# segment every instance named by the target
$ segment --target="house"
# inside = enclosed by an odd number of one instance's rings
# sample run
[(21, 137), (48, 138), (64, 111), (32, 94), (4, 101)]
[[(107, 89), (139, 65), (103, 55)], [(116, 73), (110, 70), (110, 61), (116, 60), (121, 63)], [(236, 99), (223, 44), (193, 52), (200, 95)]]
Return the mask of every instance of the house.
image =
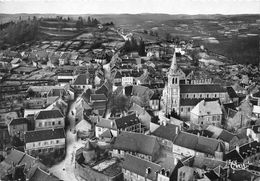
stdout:
[(59, 64), (60, 66), (65, 65), (67, 65), (69, 62), (69, 60), (71, 56), (71, 54), (67, 52), (64, 52), (59, 58)]
[(249, 163), (253, 165), (257, 163), (258, 164), (260, 159), (259, 154), (260, 156), (260, 143), (256, 141), (254, 141), (252, 142), (246, 143), (240, 146), (236, 146), (236, 148), (232, 150), (225, 154), (225, 160), (237, 161), (239, 163)]
[(211, 132), (209, 133), (212, 133), (211, 139), (212, 138), (218, 139), (224, 142), (225, 144), (226, 151), (234, 149), (236, 146), (240, 144), (240, 140), (239, 136), (228, 131), (224, 129), (211, 125), (210, 125), (204, 130)]
[(87, 73), (83, 74), (79, 74), (75, 80), (72, 84), (71, 86), (79, 93), (81, 93), (85, 90), (90, 89), (92, 89), (92, 85), (90, 77), (91, 76)]
[(122, 84), (122, 73), (121, 75), (120, 71), (117, 71), (115, 74), (114, 79), (112, 80), (114, 80), (113, 84), (116, 86), (121, 86)]
[(37, 67), (27, 66), (20, 66), (18, 67), (13, 69), (12, 72), (18, 74), (24, 75), (28, 75), (32, 73), (33, 72), (37, 71), (39, 69)]
[(90, 103), (94, 104), (92, 103), (97, 102), (101, 102), (105, 101), (106, 102), (107, 101), (107, 97), (103, 94), (91, 94), (90, 97)]
[(96, 52), (94, 56), (94, 61), (97, 63), (102, 64), (106, 64), (107, 54), (105, 53), (106, 52), (101, 50), (100, 52), (99, 50), (97, 51)]
[(19, 178), (14, 178), (16, 175), (12, 172), (14, 172), (16, 168), (22, 167), (23, 169), (23, 174), (25, 174), (26, 178), (30, 178), (30, 175), (31, 173), (34, 169), (36, 167), (40, 168), (42, 170), (46, 171), (47, 169), (47, 167), (45, 166), (35, 158), (25, 153), (15, 149), (11, 149), (4, 160), (0, 164), (0, 179), (8, 178), (12, 180), (14, 179), (18, 179)]
[(215, 158), (221, 160), (223, 160), (224, 153), (225, 151), (225, 147), (223, 142), (212, 138), (208, 138), (203, 136), (200, 136), (185, 132), (181, 131), (180, 131), (178, 135), (175, 138), (173, 142), (173, 152), (184, 156), (192, 156), (199, 155), (204, 157), (208, 157)]
[(157, 91), (158, 92), (154, 92), (154, 93), (150, 99), (149, 104), (150, 108), (154, 111), (156, 112), (160, 110), (161, 106), (160, 107), (161, 98), (161, 94)]
[(123, 117), (112, 119), (104, 119), (100, 118), (97, 123), (95, 127), (96, 137), (99, 138), (101, 134), (107, 130), (110, 130), (113, 136), (115, 137), (119, 135), (122, 131), (135, 132), (140, 133), (144, 133), (144, 129), (141, 124), (140, 120), (138, 118), (135, 113)]
[(58, 72), (57, 75), (58, 82), (60, 86), (64, 86), (65, 85), (74, 82), (77, 77), (78, 76), (73, 74), (75, 73), (71, 72)]
[(56, 86), (30, 86), (27, 90), (26, 92), (28, 93), (28, 97), (33, 98), (47, 98), (48, 93), (53, 89), (57, 88), (58, 89), (62, 87)]
[(159, 157), (160, 153), (160, 146), (156, 138), (157, 137), (141, 134), (142, 133), (125, 132), (121, 132), (117, 137), (112, 147), (113, 148), (112, 155), (120, 158), (125, 157), (127, 153), (128, 153), (149, 161), (154, 161)]
[(248, 117), (248, 118), (252, 116), (253, 106), (249, 98), (249, 96), (248, 96), (240, 103), (239, 108), (239, 109), (244, 116)]
[(231, 87), (227, 87), (226, 90), (227, 88), (227, 92), (231, 101), (237, 106), (238, 106), (239, 102), (239, 98), (237, 94), (233, 88)]
[(128, 73), (124, 73), (123, 75), (122, 73), (122, 79), (121, 83), (122, 81), (122, 86), (133, 85), (134, 83), (134, 79), (132, 75), (129, 74), (131, 73), (126, 74)]
[(62, 114), (60, 110), (56, 109), (52, 110), (46, 110), (40, 111), (37, 115), (36, 113), (35, 120), (35, 128), (36, 130), (52, 128), (52, 129), (57, 128), (64, 128), (65, 124), (65, 118), (63, 114)]
[(25, 152), (30, 155), (35, 156), (45, 154), (45, 155), (51, 152), (58, 152), (62, 156), (65, 152), (66, 147), (65, 145), (66, 139), (65, 132), (63, 128), (59, 128), (55, 129), (47, 129), (41, 130), (29, 131), (25, 132), (25, 141), (24, 139), (25, 145)]
[(57, 181), (61, 180), (57, 178), (57, 177), (50, 173), (46, 171), (45, 171), (39, 167), (36, 167), (36, 168), (32, 170), (29, 177), (28, 178), (29, 181), (41, 181), (45, 180), (48, 181), (46, 180), (51, 181)]
[(90, 133), (92, 132), (90, 132), (93, 127), (93, 125), (90, 119), (86, 118), (84, 119), (83, 119), (76, 124), (75, 129), (77, 133), (77, 136), (82, 138), (90, 136)]
[(182, 120), (186, 121), (190, 121), (190, 117), (191, 111), (197, 104), (204, 100), (204, 101), (208, 102), (206, 101), (219, 101), (219, 98), (195, 98), (193, 99), (181, 99), (180, 102), (180, 111), (179, 115)]
[(162, 169), (160, 165), (147, 160), (140, 159), (139, 157), (133, 155), (127, 154), (126, 155), (123, 162), (122, 163), (122, 172), (124, 176), (124, 180), (127, 181), (133, 181), (146, 180), (155, 181), (159, 180), (158, 177), (158, 175), (161, 169)]
[(100, 116), (104, 116), (104, 115), (106, 112), (107, 105), (107, 101), (96, 101), (91, 104), (90, 105), (95, 113), (95, 114)]
[(223, 117), (226, 119), (227, 119), (230, 111), (236, 111), (236, 105), (233, 103), (224, 103), (226, 104), (221, 104), (223, 113)]
[(22, 140), (24, 140), (24, 132), (27, 131), (28, 131), (28, 120), (25, 118), (16, 118), (18, 119), (13, 119), (12, 121), (8, 123), (8, 131), (10, 136), (12, 137), (16, 136)]
[(89, 88), (87, 91), (83, 93), (71, 104), (70, 109), (68, 113), (68, 119), (71, 121), (70, 124), (73, 128), (75, 125), (75, 124), (85, 118), (83, 117), (86, 116), (90, 115), (92, 111), (92, 107), (90, 107), (90, 102), (89, 104), (90, 96), (92, 91)]
[(107, 119), (99, 117), (98, 116), (97, 124), (95, 126), (95, 137), (100, 138), (101, 138), (101, 135), (107, 131), (111, 132), (112, 136), (115, 137), (118, 135), (118, 131), (114, 120)]
[(1, 151), (5, 151), (3, 149), (5, 146), (6, 145), (10, 144), (11, 140), (10, 135), (8, 129), (9, 128), (5, 125), (0, 125), (0, 145), (2, 145), (0, 148), (1, 148), (0, 151), (1, 155), (3, 155), (5, 154)]
[(79, 57), (78, 53), (74, 52), (73, 53), (72, 52), (69, 60), (69, 64), (72, 65), (78, 65), (79, 63), (78, 57)]
[(258, 141), (259, 143), (260, 139), (260, 125), (257, 125), (253, 126), (251, 128), (247, 128), (247, 133), (246, 133), (248, 137), (254, 141)]
[(22, 60), (19, 58), (15, 58), (10, 62), (12, 67), (13, 68), (19, 67)]
[(64, 101), (61, 97), (57, 97), (57, 98), (52, 104), (48, 105), (49, 106), (44, 109), (45, 110), (52, 110), (56, 109), (60, 110), (63, 115), (66, 115), (67, 114), (68, 104), (68, 103)]
[(218, 101), (211, 101), (207, 102), (204, 100), (203, 100), (200, 102), (191, 110), (190, 119), (192, 123), (197, 124), (203, 127), (210, 125), (215, 125), (219, 127), (221, 126), (222, 116), (222, 110), (220, 105)]
[(109, 94), (112, 90), (113, 85), (112, 84), (110, 81), (105, 80), (105, 82), (99, 87), (95, 90), (95, 94), (104, 94), (107, 98)]
[(135, 103), (134, 102), (132, 106), (129, 110), (129, 112), (135, 112), (137, 117), (138, 117), (142, 125), (146, 127), (146, 129), (150, 130), (150, 125), (152, 118), (150, 114), (145, 110), (146, 109), (142, 107)]
[(59, 55), (57, 53), (53, 53), (49, 55), (48, 58), (47, 66), (54, 68), (58, 66), (59, 64)]
[(224, 142), (225, 144), (226, 151), (234, 149), (237, 145), (239, 145), (240, 142), (238, 136), (224, 129), (223, 129), (219, 136), (216, 138)]
[(253, 93), (252, 96), (253, 99), (257, 99), (257, 105), (260, 106), (260, 92), (258, 89), (257, 92)]
[(67, 90), (63, 87), (57, 87), (53, 88), (48, 92), (47, 97), (47, 104), (51, 104), (60, 97), (61, 98), (65, 100), (65, 101), (69, 101), (74, 100), (74, 91), (70, 90), (72, 89), (67, 89)]
[(161, 125), (150, 134), (157, 137), (159, 142), (165, 149), (171, 152), (172, 152), (173, 148), (173, 142), (178, 134), (180, 130), (179, 126), (174, 125), (172, 124), (168, 124), (164, 123), (166, 124)]
[(253, 111), (252, 112), (255, 117), (260, 118), (260, 106), (258, 106), (254, 105), (253, 107)]
[(98, 180), (115, 181), (119, 181), (123, 180), (122, 170), (121, 169), (120, 162), (117, 158), (108, 156), (102, 152), (98, 155), (98, 151), (96, 149), (91, 143), (92, 142), (87, 142), (85, 146), (81, 148), (76, 151), (75, 160), (75, 166), (74, 173), (76, 177), (81, 178), (87, 180)]
[(188, 181), (195, 180), (195, 173), (194, 175), (195, 171), (195, 168), (187, 166), (182, 166), (182, 167), (178, 169), (178, 177), (177, 175), (178, 181)]
[(249, 123), (251, 120), (240, 111), (234, 110), (230, 110), (228, 115), (227, 118), (226, 125), (227, 123), (227, 129), (230, 130), (234, 131), (238, 129), (239, 128), (247, 127), (249, 124)]

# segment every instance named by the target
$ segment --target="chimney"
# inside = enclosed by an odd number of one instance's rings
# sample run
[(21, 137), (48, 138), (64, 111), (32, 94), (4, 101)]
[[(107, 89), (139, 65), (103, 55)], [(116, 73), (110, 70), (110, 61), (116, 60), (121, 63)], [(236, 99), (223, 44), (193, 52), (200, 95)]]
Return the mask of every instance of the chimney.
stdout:
[(177, 125), (175, 129), (175, 134), (177, 135), (179, 132), (179, 127)]
[(147, 168), (146, 169), (146, 174), (150, 174), (151, 172), (151, 168), (149, 167)]
[(177, 165), (178, 161), (177, 158), (174, 158), (174, 165)]
[(240, 149), (238, 145), (237, 144), (235, 148), (238, 153), (239, 153)]
[(110, 124), (111, 124), (111, 128), (112, 127), (114, 126), (114, 122), (112, 120)]
[(166, 124), (166, 121), (162, 121), (162, 125), (165, 126), (166, 126), (167, 122)]
[(200, 136), (200, 132), (198, 132), (197, 134), (198, 138)]

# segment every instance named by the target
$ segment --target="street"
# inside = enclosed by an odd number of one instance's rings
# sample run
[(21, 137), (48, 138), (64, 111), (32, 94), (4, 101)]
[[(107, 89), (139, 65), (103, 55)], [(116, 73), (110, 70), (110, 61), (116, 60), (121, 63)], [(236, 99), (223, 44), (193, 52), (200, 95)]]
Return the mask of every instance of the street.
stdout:
[(74, 174), (75, 160), (75, 156), (76, 150), (84, 146), (84, 141), (80, 140), (77, 141), (76, 138), (76, 134), (74, 134), (68, 129), (66, 133), (66, 156), (64, 160), (57, 164), (51, 167), (49, 170), (52, 173), (60, 179), (66, 181), (78, 181), (83, 179), (77, 178), (76, 178)]

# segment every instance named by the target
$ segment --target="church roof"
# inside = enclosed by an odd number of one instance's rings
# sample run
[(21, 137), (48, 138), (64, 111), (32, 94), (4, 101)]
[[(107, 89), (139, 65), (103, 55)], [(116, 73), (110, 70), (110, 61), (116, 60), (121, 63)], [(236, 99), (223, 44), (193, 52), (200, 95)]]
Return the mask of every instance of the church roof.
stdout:
[(218, 84), (205, 84), (207, 85), (199, 84), (189, 84), (185, 85), (180, 85), (180, 93), (223, 93), (228, 91)]
[(187, 99), (180, 99), (180, 106), (196, 106), (199, 102), (203, 100), (208, 101), (216, 101), (220, 99), (218, 98), (197, 98), (191, 99), (185, 98)]

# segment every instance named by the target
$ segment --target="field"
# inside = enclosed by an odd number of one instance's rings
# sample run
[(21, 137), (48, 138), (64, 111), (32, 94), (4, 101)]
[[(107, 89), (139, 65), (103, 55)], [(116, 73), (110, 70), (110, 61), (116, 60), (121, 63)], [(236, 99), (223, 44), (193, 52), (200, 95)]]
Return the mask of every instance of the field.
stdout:
[[(190, 40), (194, 37), (201, 37), (201, 39), (194, 39), (194, 43), (197, 45), (204, 45), (208, 50), (228, 57), (239, 63), (259, 63), (259, 36), (252, 37), (248, 37), (247, 34), (260, 34), (260, 25), (256, 24), (256, 20), (260, 19), (260, 15), (218, 15), (220, 14), (212, 15), (185, 15), (181, 14), (177, 15), (161, 14), (94, 14), (92, 15), (86, 14), (81, 16), (85, 18), (89, 16), (96, 18), (102, 23), (112, 21), (119, 28), (123, 29), (124, 33), (133, 33), (135, 37), (141, 38), (147, 41), (155, 41), (159, 39), (165, 39), (167, 34), (170, 34), (174, 37), (178, 37), (185, 40)], [(16, 21), (21, 15), (21, 19), (27, 19), (30, 15), (30, 19), (34, 16), (38, 17), (56, 17), (56, 14), (49, 15), (49, 14), (44, 15), (34, 14), (18, 14), (14, 15), (0, 14), (0, 22), (4, 23), (4, 22), (12, 20)], [(44, 30), (45, 33), (55, 35), (54, 37), (69, 37), (69, 33), (62, 31), (58, 33), (55, 33), (50, 30)], [(47, 27), (57, 26), (50, 21), (46, 21)], [(212, 42), (203, 40), (211, 37), (216, 38), (216, 41), (211, 40)], [(73, 19), (77, 19), (79, 15), (70, 15)], [(66, 24), (62, 27), (70, 28), (71, 24)], [(156, 32), (156, 36), (150, 34), (151, 31)], [(60, 15), (58, 16), (68, 17), (68, 15)], [(145, 31), (149, 33), (144, 33)]]

